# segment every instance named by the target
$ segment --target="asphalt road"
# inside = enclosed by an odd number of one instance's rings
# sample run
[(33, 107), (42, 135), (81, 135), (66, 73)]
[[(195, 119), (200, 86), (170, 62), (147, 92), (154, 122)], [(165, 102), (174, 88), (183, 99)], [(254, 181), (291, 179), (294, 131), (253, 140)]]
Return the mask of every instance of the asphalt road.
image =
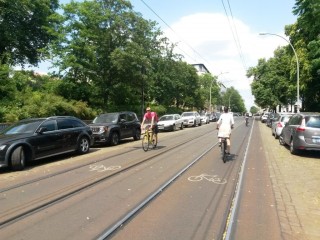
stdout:
[[(319, 182), (319, 153), (310, 153), (307, 157), (293, 156), (271, 136), (271, 130), (257, 121), (245, 127), (243, 119), (238, 119), (232, 135), (232, 154), (226, 163), (222, 162), (217, 144), (217, 135), (214, 122), (208, 125), (171, 132), (160, 133), (158, 148), (145, 153), (141, 148), (141, 142), (129, 140), (115, 147), (92, 148), (89, 154), (81, 156), (65, 156), (30, 165), (25, 171), (19, 172), (2, 171), (0, 175), (0, 223), (0, 239), (95, 239), (114, 228), (108, 239), (274, 239), (319, 239)], [(20, 214), (20, 218), (13, 218)]]

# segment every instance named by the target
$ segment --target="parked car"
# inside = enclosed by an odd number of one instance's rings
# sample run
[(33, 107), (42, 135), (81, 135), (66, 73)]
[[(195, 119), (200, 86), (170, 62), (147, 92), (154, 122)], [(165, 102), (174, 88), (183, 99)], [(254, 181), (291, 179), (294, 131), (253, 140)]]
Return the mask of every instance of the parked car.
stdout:
[(105, 113), (98, 116), (93, 120), (92, 124), (89, 125), (93, 132), (94, 140), (96, 144), (108, 144), (113, 146), (118, 144), (120, 140), (127, 138), (131, 138), (131, 137), (135, 140), (139, 140), (141, 136), (141, 125), (138, 119), (136, 114), (134, 112), (126, 111), (121, 112)]
[(264, 114), (263, 112), (263, 116), (262, 114), (260, 119), (262, 123), (265, 123), (267, 119), (269, 114), (271, 114), (269, 112), (265, 112)]
[(28, 119), (22, 120), (4, 129), (0, 133), (0, 167), (10, 167), (14, 170), (23, 170), (27, 162), (42, 159), (47, 157), (74, 151), (80, 154), (84, 154), (89, 152), (90, 147), (93, 143), (92, 131), (89, 126), (79, 119), (74, 117), (66, 116), (52, 116), (54, 117)]
[(182, 130), (184, 127), (183, 120), (179, 114), (168, 114), (160, 117), (158, 123), (158, 129), (161, 131), (175, 131), (180, 128)]
[(215, 122), (218, 121), (221, 115), (221, 113), (219, 112), (214, 113), (215, 115), (215, 119), (214, 120)]
[(280, 115), (277, 113), (270, 113), (267, 118), (265, 123), (267, 123), (265, 124), (269, 127), (271, 127), (272, 124), (275, 119), (278, 119), (276, 118)]
[(278, 117), (273, 121), (271, 127), (272, 134), (277, 140), (281, 134), (283, 128), (286, 123), (290, 118), (293, 114), (294, 113), (290, 113), (286, 112), (287, 113), (280, 113)]
[(200, 114), (199, 113), (194, 111), (195, 112), (184, 112), (181, 114), (182, 120), (183, 118), (184, 125), (185, 127), (192, 126), (201, 126), (202, 123), (201, 122)]
[(280, 144), (285, 145), (290, 145), (290, 153), (295, 154), (302, 150), (320, 150), (320, 113), (312, 113), (300, 112), (302, 113), (297, 113), (293, 115), (285, 125), (279, 138)]
[(202, 125), (203, 124), (209, 124), (210, 120), (209, 119), (210, 114), (208, 113), (201, 113), (200, 116)]

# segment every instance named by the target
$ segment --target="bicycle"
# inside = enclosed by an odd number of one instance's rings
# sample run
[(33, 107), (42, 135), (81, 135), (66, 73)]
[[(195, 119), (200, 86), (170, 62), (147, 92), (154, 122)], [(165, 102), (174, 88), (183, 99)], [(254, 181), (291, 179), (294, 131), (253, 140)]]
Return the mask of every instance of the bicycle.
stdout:
[(227, 138), (225, 137), (221, 137), (221, 146), (220, 144), (221, 150), (221, 156), (224, 163), (226, 162), (227, 158), (227, 151), (226, 153), (227, 147)]
[(147, 127), (146, 125), (144, 136), (142, 138), (142, 147), (145, 152), (149, 150), (149, 149), (151, 145), (153, 149), (156, 148), (157, 144), (157, 140), (156, 135), (150, 127), (150, 125), (148, 125)]

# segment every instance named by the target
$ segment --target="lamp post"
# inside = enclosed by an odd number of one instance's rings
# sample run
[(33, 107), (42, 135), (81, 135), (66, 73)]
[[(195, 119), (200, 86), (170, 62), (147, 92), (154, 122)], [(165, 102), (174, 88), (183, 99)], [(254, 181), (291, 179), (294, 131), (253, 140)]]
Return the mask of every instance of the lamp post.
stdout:
[[(210, 87), (209, 91), (210, 89), (209, 102), (209, 111), (212, 112), (211, 99), (211, 91), (213, 82), (215, 79), (214, 77), (213, 80), (212, 79)], [(223, 74), (230, 73), (228, 72), (221, 72), (221, 73), (217, 75), (217, 80), (219, 76)]]
[(297, 112), (299, 112), (300, 104), (299, 87), (299, 63), (297, 54), (293, 46), (290, 41), (285, 38), (282, 36), (277, 34), (271, 33), (259, 33), (259, 35), (272, 35), (277, 36), (283, 39), (287, 42), (288, 42), (292, 49), (295, 55), (296, 60), (297, 76), (297, 103), (296, 101), (297, 107)]
[(229, 101), (228, 108), (230, 112), (230, 102), (232, 94), (232, 91), (229, 97)]

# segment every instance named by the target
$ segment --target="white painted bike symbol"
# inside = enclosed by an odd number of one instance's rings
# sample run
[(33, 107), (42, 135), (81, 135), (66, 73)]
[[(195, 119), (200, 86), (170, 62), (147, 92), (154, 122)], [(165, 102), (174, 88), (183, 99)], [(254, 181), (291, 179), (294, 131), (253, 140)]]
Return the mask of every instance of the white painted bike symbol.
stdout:
[(112, 166), (106, 167), (103, 165), (90, 165), (90, 171), (95, 171), (99, 172), (110, 171), (116, 170), (121, 168), (121, 166)]
[(226, 184), (227, 180), (226, 179), (222, 179), (216, 175), (202, 174), (198, 176), (191, 176), (187, 179), (190, 181), (200, 181), (205, 180), (210, 181), (217, 184)]

